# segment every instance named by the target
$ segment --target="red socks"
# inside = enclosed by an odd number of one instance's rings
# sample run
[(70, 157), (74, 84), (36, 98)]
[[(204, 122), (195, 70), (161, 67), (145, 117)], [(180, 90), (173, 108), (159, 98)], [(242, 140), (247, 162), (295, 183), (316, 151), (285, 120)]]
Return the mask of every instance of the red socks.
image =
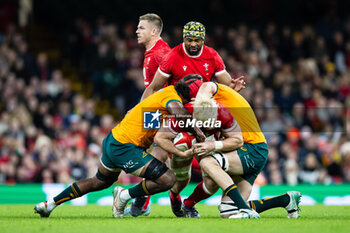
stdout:
[(143, 210), (147, 209), (148, 204), (149, 206), (151, 196), (149, 195), (147, 198), (147, 199), (144, 205), (143, 206)]
[(169, 193), (170, 199), (174, 202), (181, 202), (181, 198), (180, 194), (178, 194), (174, 193), (171, 189)]
[(184, 205), (188, 207), (192, 207), (193, 206), (200, 201), (206, 199), (212, 195), (205, 192), (203, 188), (203, 180), (202, 182), (198, 184), (196, 188), (195, 188), (193, 192), (188, 198), (184, 200)]

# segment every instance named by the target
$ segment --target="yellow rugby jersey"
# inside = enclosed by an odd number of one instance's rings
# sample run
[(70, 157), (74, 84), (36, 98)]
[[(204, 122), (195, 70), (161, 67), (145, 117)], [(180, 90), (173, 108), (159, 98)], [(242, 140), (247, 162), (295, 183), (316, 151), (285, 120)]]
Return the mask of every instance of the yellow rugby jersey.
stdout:
[(124, 118), (117, 126), (112, 129), (112, 133), (114, 138), (121, 143), (132, 143), (137, 146), (147, 148), (153, 143), (153, 139), (158, 129), (144, 129), (143, 126), (144, 121), (143, 116), (145, 111), (155, 111), (159, 110), (161, 114), (161, 123), (164, 116), (170, 114), (166, 108), (168, 103), (175, 101), (182, 103), (182, 101), (175, 89), (174, 86), (168, 86), (151, 95), (135, 106)]
[(218, 87), (217, 91), (214, 95), (214, 99), (222, 104), (227, 107), (240, 126), (244, 142), (253, 143), (258, 143), (267, 142), (262, 132), (258, 123), (254, 112), (249, 104), (240, 94), (229, 87), (221, 84), (216, 83)]

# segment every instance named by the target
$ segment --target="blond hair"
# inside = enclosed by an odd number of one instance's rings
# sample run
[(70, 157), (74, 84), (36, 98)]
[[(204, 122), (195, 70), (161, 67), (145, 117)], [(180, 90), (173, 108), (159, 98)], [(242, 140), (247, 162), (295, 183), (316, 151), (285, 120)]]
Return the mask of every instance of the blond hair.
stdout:
[(193, 114), (194, 118), (200, 121), (215, 120), (217, 119), (218, 112), (218, 108), (216, 103), (214, 99), (210, 97), (201, 96), (197, 96), (194, 103), (193, 108)]
[(161, 18), (156, 14), (152, 13), (148, 13), (139, 17), (139, 21), (144, 20), (148, 21), (149, 22), (158, 30), (159, 34), (160, 35), (162, 31), (163, 27), (163, 22)]

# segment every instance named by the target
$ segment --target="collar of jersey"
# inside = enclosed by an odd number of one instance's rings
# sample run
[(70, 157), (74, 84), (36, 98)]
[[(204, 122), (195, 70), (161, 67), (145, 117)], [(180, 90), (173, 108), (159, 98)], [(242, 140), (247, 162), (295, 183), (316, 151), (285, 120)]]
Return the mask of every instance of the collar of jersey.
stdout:
[(203, 49), (204, 45), (203, 44), (200, 52), (198, 55), (194, 56), (189, 55), (186, 50), (184, 43), (182, 43), (182, 46), (184, 51), (187, 56), (192, 58), (196, 58), (200, 56), (201, 56)]
[(158, 41), (162, 39), (161, 36), (152, 46), (152, 47), (145, 51), (149, 51), (156, 45)]

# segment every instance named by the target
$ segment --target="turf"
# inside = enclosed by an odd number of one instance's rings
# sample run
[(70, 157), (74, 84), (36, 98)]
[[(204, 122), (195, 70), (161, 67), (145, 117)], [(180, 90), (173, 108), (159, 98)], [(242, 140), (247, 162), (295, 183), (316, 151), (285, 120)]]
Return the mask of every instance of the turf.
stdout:
[(93, 232), (104, 233), (111, 232), (142, 233), (147, 232), (152, 233), (157, 232), (172, 233), (189, 232), (187, 233), (238, 232), (280, 233), (289, 232), (334, 232), (338, 233), (343, 232), (349, 232), (350, 226), (350, 206), (327, 206), (319, 205), (302, 207), (302, 217), (298, 219), (287, 219), (285, 210), (281, 208), (268, 211), (261, 213), (261, 219), (243, 220), (236, 220), (222, 219), (218, 217), (219, 213), (215, 206), (208, 206), (201, 204), (197, 208), (201, 215), (200, 219), (188, 219), (175, 218), (172, 213), (169, 206), (151, 205), (152, 211), (150, 216), (137, 218), (127, 217), (123, 219), (116, 219), (112, 218), (111, 207), (93, 205), (83, 206), (78, 206), (64, 205), (56, 209), (49, 218), (41, 218), (33, 213), (33, 205), (0, 205), (0, 233), (11, 233), (24, 232), (28, 233), (51, 232), (63, 233), (74, 232)]

